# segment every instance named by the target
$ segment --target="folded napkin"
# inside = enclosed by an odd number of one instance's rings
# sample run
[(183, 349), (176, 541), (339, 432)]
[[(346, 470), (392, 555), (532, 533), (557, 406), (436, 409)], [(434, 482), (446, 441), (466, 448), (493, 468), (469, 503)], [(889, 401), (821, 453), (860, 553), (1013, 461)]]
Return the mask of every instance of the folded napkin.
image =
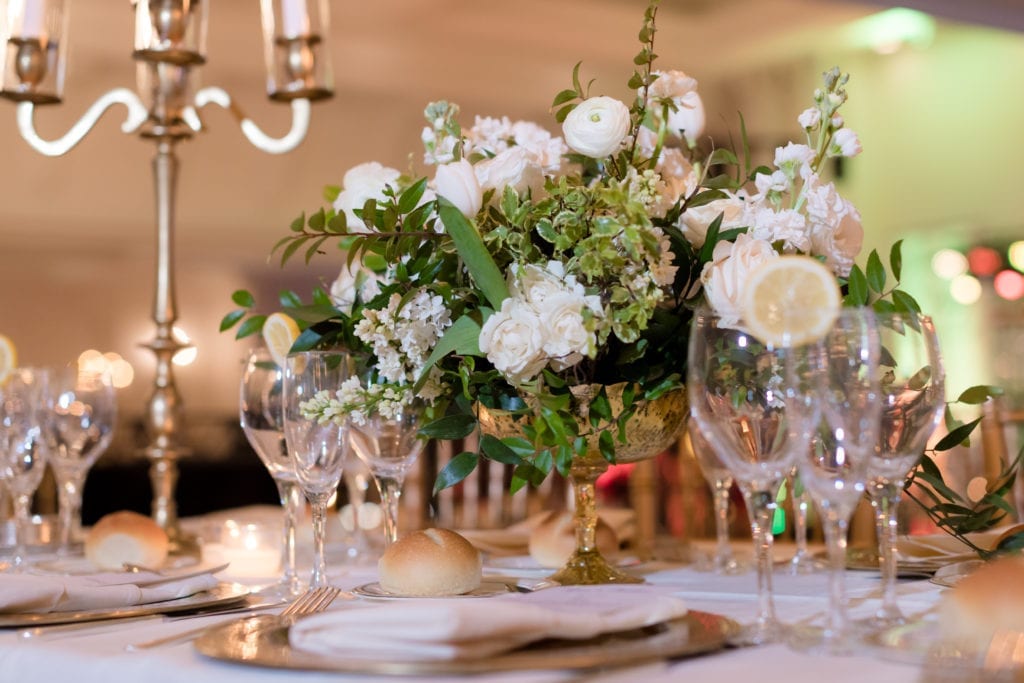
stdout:
[[(944, 533), (923, 535), (901, 536), (897, 542), (897, 558), (899, 562), (909, 565), (919, 564), (926, 565), (941, 565), (978, 558), (977, 554), (974, 550), (952, 535)], [(984, 549), (994, 548), (999, 536), (1007, 529), (1003, 528), (967, 535), (971, 542)]]
[(0, 613), (38, 613), (108, 609), (145, 604), (186, 597), (215, 587), (219, 582), (211, 573), (171, 580), (165, 576), (148, 572), (109, 572), (80, 576), (68, 576), (17, 574), (0, 574)]
[(527, 643), (547, 638), (586, 639), (605, 633), (623, 631), (663, 622), (687, 614), (685, 603), (667, 590), (652, 586), (570, 586), (551, 588), (528, 594), (514, 594), (493, 598), (451, 598), (396, 600), (379, 606), (352, 607), (328, 612), (303, 619), (291, 627), (289, 637), (293, 648), (335, 657), (386, 658), (407, 661), (477, 659), (512, 650)]
[[(543, 512), (531, 516), (504, 529), (461, 529), (457, 531), (479, 550), (495, 556), (514, 556), (527, 554), (530, 536), (535, 528), (548, 516), (549, 512)], [(634, 510), (621, 508), (602, 508), (599, 513), (600, 518), (614, 530), (620, 543), (626, 543), (635, 536), (636, 516)]]

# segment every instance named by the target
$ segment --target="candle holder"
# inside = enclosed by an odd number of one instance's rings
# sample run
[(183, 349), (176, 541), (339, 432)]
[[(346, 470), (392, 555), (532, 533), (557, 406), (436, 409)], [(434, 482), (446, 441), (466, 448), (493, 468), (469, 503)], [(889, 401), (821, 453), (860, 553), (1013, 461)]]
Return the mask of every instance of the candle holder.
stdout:
[(45, 140), (35, 132), (35, 106), (61, 102), (67, 17), (63, 0), (8, 0), (9, 29), (4, 36), (6, 47), (2, 96), (17, 102), (18, 131), (33, 148), (47, 156), (62, 156), (83, 139), (109, 107), (119, 103), (128, 109), (121, 131), (155, 142), (156, 152), (152, 163), (156, 200), (156, 249), (155, 290), (151, 317), (156, 329), (154, 338), (143, 345), (155, 355), (156, 365), (152, 391), (144, 409), (148, 444), (143, 451), (150, 461), (150, 477), (153, 490), (152, 518), (169, 534), (173, 554), (198, 554), (196, 540), (183, 534), (178, 524), (175, 494), (178, 476), (177, 460), (190, 451), (182, 441), (183, 406), (174, 378), (172, 357), (186, 346), (171, 333), (178, 317), (174, 275), (175, 194), (178, 168), (175, 146), (205, 128), (197, 112), (211, 103), (231, 111), (247, 140), (261, 151), (276, 154), (292, 151), (306, 136), (310, 119), (310, 101), (332, 96), (330, 62), (324, 37), (329, 23), (325, 0), (307, 7), (305, 0), (261, 0), (266, 54), (279, 50), (277, 26), (304, 29), (291, 37), (297, 57), (288, 61), (285, 81), (276, 69), (268, 74), (270, 99), (290, 102), (292, 113), (291, 129), (281, 138), (269, 137), (233, 102), (228, 92), (212, 86), (191, 93), (192, 74), (205, 63), (207, 0), (133, 0), (135, 38), (133, 56), (137, 63), (136, 91), (118, 87), (99, 97), (61, 139)]

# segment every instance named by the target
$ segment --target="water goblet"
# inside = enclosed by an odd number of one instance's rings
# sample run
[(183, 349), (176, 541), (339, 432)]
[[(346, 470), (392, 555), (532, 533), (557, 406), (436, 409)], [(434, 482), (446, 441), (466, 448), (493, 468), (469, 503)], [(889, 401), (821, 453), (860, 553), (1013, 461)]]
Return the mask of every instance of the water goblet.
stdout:
[(50, 415), (49, 370), (33, 368), (19, 368), (10, 372), (0, 388), (0, 469), (3, 473), (2, 478), (12, 499), (15, 523), (15, 546), (8, 571), (19, 572), (24, 570), (26, 562), (25, 553), (31, 521), (31, 500), (43, 476), (47, 459), (45, 433)]
[(282, 576), (277, 585), (266, 592), (289, 596), (298, 595), (303, 589), (303, 583), (298, 575), (296, 563), (296, 526), (304, 507), (304, 500), (295, 471), (295, 467), (285, 442), (283, 407), (283, 387), (284, 371), (274, 360), (268, 349), (262, 347), (251, 350), (246, 359), (240, 386), (239, 414), (241, 427), (248, 441), (269, 472), (276, 486), (283, 511), (283, 535), (281, 557)]
[(826, 625), (821, 628), (800, 628), (792, 633), (791, 644), (798, 649), (833, 654), (848, 654), (855, 642), (846, 611), (845, 579), (847, 538), (849, 521), (865, 490), (868, 463), (877, 442), (880, 411), (878, 364), (880, 354), (879, 339), (874, 316), (870, 308), (843, 308), (833, 327), (818, 347), (815, 364), (818, 369), (815, 382), (821, 405), (821, 420), (810, 448), (805, 448), (797, 462), (801, 479), (818, 509), (823, 522), (829, 561), (829, 607)]
[(81, 510), (83, 485), (90, 469), (110, 444), (116, 424), (117, 414), (116, 393), (108, 374), (70, 366), (51, 372), (50, 391), (52, 397), (51, 416), (46, 433), (49, 462), (53, 470), (58, 490), (60, 529), (58, 554), (69, 555), (81, 538)]
[(287, 358), (283, 381), (283, 408), (285, 441), (294, 466), (299, 485), (312, 507), (314, 547), (314, 560), (310, 588), (327, 586), (325, 555), (326, 519), (328, 501), (337, 490), (349, 447), (349, 428), (347, 416), (339, 413), (329, 416), (315, 414), (316, 405), (330, 402), (349, 374), (349, 359), (347, 353), (339, 351), (309, 351), (290, 354)]
[(398, 406), (387, 417), (376, 410), (367, 415), (352, 416), (351, 439), (354, 451), (369, 469), (378, 487), (384, 516), (385, 547), (388, 547), (398, 539), (398, 513), (402, 486), (406, 474), (418, 457), (426, 442), (417, 435), (422, 422), (424, 406), (421, 400), (415, 399), (411, 403)]
[(792, 469), (797, 453), (805, 451), (818, 416), (811, 385), (812, 371), (805, 348), (780, 348), (762, 343), (743, 329), (741, 323), (720, 317), (706, 309), (696, 311), (692, 322), (688, 356), (687, 381), (691, 412), (699, 427), (722, 461), (732, 473), (746, 501), (757, 559), (758, 601), (756, 621), (733, 639), (736, 643), (757, 644), (778, 640), (783, 632), (775, 613), (772, 591), (771, 529), (777, 490), (783, 478)]
[(882, 603), (871, 621), (873, 626), (882, 628), (906, 622), (896, 598), (898, 522), (897, 511), (906, 478), (921, 457), (928, 439), (941, 421), (944, 408), (944, 372), (936, 331), (930, 318), (911, 312), (876, 313), (881, 346), (880, 368), (882, 405), (881, 426), (878, 443), (868, 463), (868, 494), (875, 512), (883, 590)]
[(734, 480), (731, 473), (702, 434), (695, 420), (691, 417), (688, 421), (687, 429), (695, 457), (702, 473), (711, 489), (715, 516), (716, 538), (716, 552), (711, 561), (711, 570), (721, 574), (736, 574), (746, 572), (748, 567), (739, 562), (733, 555), (730, 544), (728, 519), (730, 492)]

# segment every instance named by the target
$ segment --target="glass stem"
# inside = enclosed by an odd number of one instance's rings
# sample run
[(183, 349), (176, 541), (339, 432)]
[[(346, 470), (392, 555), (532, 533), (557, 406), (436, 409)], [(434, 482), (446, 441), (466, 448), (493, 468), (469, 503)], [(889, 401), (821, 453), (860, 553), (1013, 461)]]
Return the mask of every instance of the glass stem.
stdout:
[(776, 637), (777, 621), (772, 594), (772, 547), (773, 543), (772, 524), (776, 505), (774, 493), (770, 491), (744, 491), (755, 546), (758, 580), (758, 614), (755, 632), (749, 640), (753, 643), (768, 642)]
[(891, 484), (884, 484), (872, 488), (870, 498), (875, 511), (876, 529), (879, 545), (879, 555), (883, 586), (882, 591), (882, 604), (876, 613), (878, 619), (891, 624), (902, 623), (904, 619), (897, 602), (897, 554), (898, 532), (897, 506), (901, 497), (901, 487)]
[(282, 480), (275, 480), (283, 510), (283, 536), (281, 565), (283, 570), (281, 582), (290, 594), (298, 594), (301, 590), (301, 582), (298, 576), (296, 554), (296, 528), (299, 517), (304, 505), (304, 499), (299, 486), (294, 481)]
[(327, 497), (319, 495), (315, 500), (311, 500), (314, 546), (314, 562), (310, 585), (311, 588), (319, 588), (327, 585), (325, 553), (326, 519)]
[(388, 547), (398, 539), (398, 527), (397, 523), (402, 481), (396, 477), (379, 476), (377, 480), (384, 512), (385, 546)]
[(16, 493), (12, 495), (15, 520), (15, 546), (12, 566), (15, 571), (21, 571), (26, 563), (26, 549), (28, 542), (28, 535), (30, 524), (31, 508), (31, 494)]
[(715, 563), (717, 569), (723, 569), (732, 557), (730, 544), (728, 516), (730, 497), (730, 490), (732, 481), (729, 477), (725, 479), (716, 479), (714, 483), (714, 504), (715, 512), (717, 545)]
[(828, 626), (825, 631), (825, 641), (840, 643), (847, 631), (847, 604), (845, 583), (848, 520), (833, 508), (824, 510), (824, 529), (830, 565), (829, 578), (829, 606)]
[(81, 518), (82, 488), (85, 477), (85, 472), (71, 471), (64, 471), (57, 474), (59, 484), (58, 491), (60, 534), (60, 545), (58, 553), (64, 555), (71, 552), (71, 546), (81, 535)]
[(790, 481), (791, 485), (790, 492), (793, 503), (794, 525), (794, 532), (796, 548), (796, 557), (803, 558), (808, 556), (808, 535), (807, 520), (810, 503), (808, 494), (802, 486), (798, 496), (796, 492), (797, 484), (797, 479), (794, 475)]

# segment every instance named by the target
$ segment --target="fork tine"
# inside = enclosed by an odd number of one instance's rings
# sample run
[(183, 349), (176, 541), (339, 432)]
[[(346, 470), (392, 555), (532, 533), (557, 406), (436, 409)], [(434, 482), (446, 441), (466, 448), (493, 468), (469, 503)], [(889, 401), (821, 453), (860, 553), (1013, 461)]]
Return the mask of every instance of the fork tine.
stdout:
[(322, 594), (323, 588), (311, 588), (292, 601), (281, 613), (282, 616), (290, 616), (299, 613), (315, 600)]

